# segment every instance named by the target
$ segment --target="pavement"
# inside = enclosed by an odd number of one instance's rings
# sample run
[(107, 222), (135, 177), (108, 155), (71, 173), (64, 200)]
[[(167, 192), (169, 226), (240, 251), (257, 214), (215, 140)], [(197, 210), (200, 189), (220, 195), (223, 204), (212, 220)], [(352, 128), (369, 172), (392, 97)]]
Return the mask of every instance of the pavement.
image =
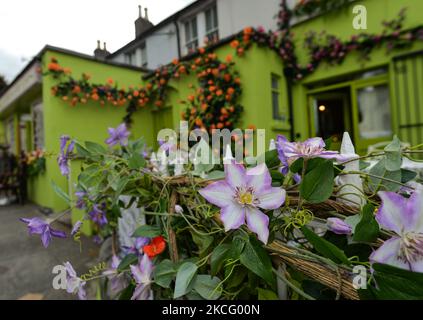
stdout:
[[(73, 295), (68, 293), (64, 290), (55, 290), (52, 286), (53, 278), (57, 275), (52, 273), (53, 267), (69, 260), (79, 275), (86, 273), (90, 267), (96, 264), (99, 248), (92, 240), (82, 236), (82, 253), (78, 243), (71, 238), (63, 239), (53, 238), (48, 249), (44, 248), (38, 235), (29, 235), (25, 224), (18, 219), (22, 217), (29, 218), (34, 216), (45, 217), (35, 205), (11, 205), (0, 208), (0, 300), (13, 300), (17, 299), (36, 300), (69, 300), (78, 299)], [(69, 235), (70, 227), (57, 222), (53, 227), (64, 231)]]

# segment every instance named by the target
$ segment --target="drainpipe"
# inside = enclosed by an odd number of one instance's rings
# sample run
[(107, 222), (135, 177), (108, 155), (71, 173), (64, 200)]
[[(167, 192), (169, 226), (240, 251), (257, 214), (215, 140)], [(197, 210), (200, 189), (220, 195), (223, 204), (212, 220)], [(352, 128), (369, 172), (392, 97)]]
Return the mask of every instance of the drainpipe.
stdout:
[(173, 21), (176, 29), (177, 43), (178, 55), (178, 59), (182, 58), (181, 57), (181, 50), (180, 35), (180, 31), (177, 19)]
[(292, 88), (293, 84), (292, 81), (292, 77), (290, 73), (289, 73), (287, 69), (284, 69), (284, 72), (286, 81), (286, 85), (288, 101), (289, 116), (290, 132), (290, 141), (295, 141), (296, 137), (295, 138), (294, 121), (294, 113), (293, 115), (294, 110), (293, 105)]

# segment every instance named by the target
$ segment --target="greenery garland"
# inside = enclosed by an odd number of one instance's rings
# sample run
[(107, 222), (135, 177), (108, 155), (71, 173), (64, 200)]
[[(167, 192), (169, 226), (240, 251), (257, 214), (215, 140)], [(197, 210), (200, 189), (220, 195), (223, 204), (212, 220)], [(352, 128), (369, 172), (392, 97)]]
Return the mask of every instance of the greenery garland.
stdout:
[[(167, 92), (169, 81), (194, 72), (199, 82), (198, 88), (191, 84), (194, 93), (181, 102), (188, 105), (187, 109), (181, 114), (181, 118), (190, 121), (190, 128), (197, 128), (209, 131), (225, 127), (231, 129), (239, 121), (243, 109), (238, 101), (242, 91), (240, 78), (231, 56), (227, 57), (226, 62), (221, 62), (210, 48), (198, 48), (198, 57), (187, 61), (174, 60), (171, 64), (159, 68), (144, 86), (131, 86), (127, 89), (121, 88), (110, 78), (106, 84), (90, 84), (88, 74), (83, 74), (81, 80), (73, 79), (70, 68), (62, 68), (54, 57), (49, 64), (47, 73), (60, 80), (58, 84), (52, 87), (52, 94), (60, 97), (74, 106), (78, 103), (86, 104), (88, 100), (99, 101), (100, 104), (110, 103), (118, 107), (127, 104), (125, 122), (130, 125), (134, 112), (149, 105), (159, 108), (163, 107)], [(371, 34), (363, 33), (351, 36), (349, 40), (344, 41), (333, 35), (328, 34), (317, 36), (314, 32), (310, 32), (305, 39), (305, 45), (311, 59), (303, 65), (299, 63), (290, 26), (292, 16), (298, 15), (299, 10), (310, 14), (322, 6), (329, 8), (332, 1), (302, 1), (292, 11), (288, 8), (286, 0), (282, 0), (278, 17), (278, 32), (267, 31), (261, 28), (248, 27), (238, 34), (230, 44), (234, 49), (236, 55), (242, 57), (254, 43), (262, 47), (266, 47), (276, 52), (284, 63), (286, 76), (296, 81), (300, 81), (315, 71), (321, 63), (340, 64), (350, 52), (359, 52), (361, 59), (369, 59), (369, 55), (374, 49), (385, 45), (388, 51), (409, 46), (415, 41), (423, 41), (423, 28), (419, 26), (411, 30), (402, 30), (405, 17), (405, 10), (401, 11), (396, 19), (383, 23), (385, 29), (379, 34)]]

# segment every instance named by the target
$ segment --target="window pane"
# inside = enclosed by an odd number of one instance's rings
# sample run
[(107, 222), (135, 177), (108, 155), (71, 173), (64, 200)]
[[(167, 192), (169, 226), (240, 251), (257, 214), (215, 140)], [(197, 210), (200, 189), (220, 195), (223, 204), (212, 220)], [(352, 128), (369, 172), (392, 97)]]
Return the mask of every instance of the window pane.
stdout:
[(366, 139), (377, 138), (390, 136), (392, 133), (389, 94), (389, 89), (387, 85), (381, 85), (377, 86), (369, 86), (358, 91), (359, 125), (360, 136)]
[(185, 22), (185, 34), (186, 42), (189, 42), (191, 39), (191, 34), (190, 25), (188, 21), (186, 24)]
[(213, 12), (214, 22), (213, 20), (214, 24), (214, 28), (218, 28), (218, 21), (217, 8), (218, 7), (214, 6), (212, 12)]
[(195, 18), (191, 21), (192, 25), (192, 39), (196, 39), (198, 37), (197, 28), (197, 19)]
[(277, 92), (272, 92), (272, 100), (273, 118), (276, 119), (281, 119), (281, 117), (279, 109), (279, 93)]
[(205, 12), (206, 22), (206, 31), (210, 31), (213, 27), (211, 26), (213, 25), (212, 22), (212, 16), (211, 9), (210, 9)]
[(276, 76), (272, 76), (272, 89), (279, 90), (279, 78)]

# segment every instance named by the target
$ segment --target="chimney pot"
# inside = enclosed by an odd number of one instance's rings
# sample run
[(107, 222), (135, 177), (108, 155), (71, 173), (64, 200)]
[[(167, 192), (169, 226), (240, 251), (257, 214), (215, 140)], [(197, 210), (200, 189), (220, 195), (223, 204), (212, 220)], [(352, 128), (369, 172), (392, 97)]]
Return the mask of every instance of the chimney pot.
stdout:
[(103, 50), (106, 51), (107, 51), (106, 44), (106, 42), (104, 42), (103, 45)]
[(140, 5), (138, 6), (139, 10), (139, 18), (142, 18), (142, 6)]
[(100, 43), (100, 40), (97, 40), (97, 49), (101, 49), (100, 45), (101, 47)]
[(145, 14), (145, 18), (144, 16), (145, 20), (149, 21), (148, 14), (148, 8), (144, 8)]

